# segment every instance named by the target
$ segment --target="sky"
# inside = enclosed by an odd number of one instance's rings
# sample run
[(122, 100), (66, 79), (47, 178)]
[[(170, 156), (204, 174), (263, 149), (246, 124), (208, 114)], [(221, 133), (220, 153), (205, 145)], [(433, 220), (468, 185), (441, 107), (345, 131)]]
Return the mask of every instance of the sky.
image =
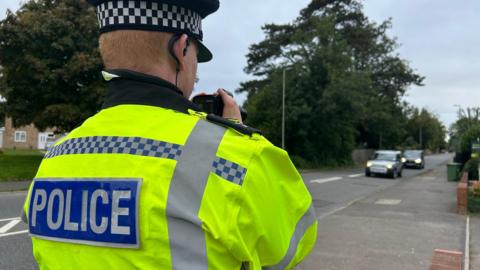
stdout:
[[(423, 87), (412, 87), (407, 91), (406, 101), (418, 107), (426, 108), (436, 114), (447, 127), (456, 120), (457, 106), (468, 107), (479, 106), (480, 98), (480, 51), (480, 36), (478, 31), (479, 21), (480, 1), (476, 0), (453, 1), (449, 0), (368, 0), (363, 1), (365, 14), (373, 21), (379, 23), (389, 18), (392, 19), (393, 26), (389, 33), (390, 37), (396, 37), (401, 45), (397, 51), (401, 57), (409, 62), (411, 67), (419, 74), (426, 77)], [(221, 0), (221, 6), (218, 12), (206, 18), (203, 23), (204, 42), (214, 54), (214, 59), (210, 62), (199, 66), (199, 81), (195, 87), (196, 92), (212, 92), (219, 88), (224, 88), (232, 92), (239, 87), (239, 83), (253, 78), (243, 72), (246, 62), (245, 56), (250, 45), (260, 41), (265, 37), (260, 27), (267, 23), (289, 23), (297, 17), (300, 10), (309, 4), (310, 0), (251, 0), (233, 1)], [(19, 6), (20, 0), (0, 0), (0, 19), (4, 19), (7, 7), (15, 11)], [(236, 95), (237, 103), (243, 103), (245, 95)]]

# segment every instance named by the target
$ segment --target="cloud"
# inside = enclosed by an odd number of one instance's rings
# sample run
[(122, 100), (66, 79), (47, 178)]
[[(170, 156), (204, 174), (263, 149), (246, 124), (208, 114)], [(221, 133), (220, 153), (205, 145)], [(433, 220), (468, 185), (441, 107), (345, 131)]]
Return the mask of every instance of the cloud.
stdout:
[(414, 105), (428, 108), (438, 115), (447, 127), (456, 120), (456, 109), (453, 105), (460, 105), (464, 107), (480, 106), (480, 93), (478, 89), (480, 85), (480, 57), (478, 50), (480, 39), (477, 28), (479, 15), (475, 12), (480, 9), (480, 2), (472, 0), (466, 0), (461, 3), (455, 1), (441, 0), (435, 1), (431, 0), (401, 1), (370, 0), (364, 2), (366, 14), (373, 20), (380, 22), (391, 17), (394, 25), (389, 34), (397, 37), (402, 46), (398, 50), (401, 56), (409, 61), (418, 72), (426, 78), (424, 87), (412, 87), (408, 93), (406, 100)]
[[(405, 100), (416, 106), (428, 108), (435, 112), (448, 127), (456, 119), (456, 104), (463, 106), (479, 106), (480, 96), (478, 89), (480, 82), (480, 56), (478, 50), (480, 46), (480, 37), (478, 33), (478, 10), (480, 10), (480, 1), (474, 0), (453, 1), (449, 0), (417, 0), (401, 1), (370, 0), (363, 1), (366, 16), (379, 23), (391, 17), (393, 22), (393, 27), (388, 33), (398, 38), (401, 47), (397, 50), (401, 57), (409, 61), (411, 66), (420, 74), (426, 76), (425, 87), (411, 87)], [(294, 20), (302, 8), (306, 7), (310, 0), (269, 0), (255, 1), (251, 0), (237, 1), (222, 0), (220, 10), (204, 20), (205, 43), (214, 53), (213, 61), (199, 66), (199, 82), (196, 86), (197, 91), (211, 92), (221, 87), (232, 91), (238, 88), (240, 82), (252, 79), (242, 71), (246, 64), (246, 55), (251, 44), (261, 41), (264, 37), (261, 26), (267, 23), (287, 23)], [(6, 8), (17, 10), (20, 0), (1, 0), (0, 5), (0, 19), (4, 17)], [(242, 95), (236, 97), (238, 102), (242, 103), (246, 96)]]
[(0, 20), (5, 18), (6, 16), (7, 9), (14, 11), (18, 9), (20, 5), (20, 1), (18, 0), (2, 0), (0, 3)]
[[(197, 92), (211, 92), (220, 87), (233, 91), (237, 89), (240, 83), (252, 78), (242, 71), (247, 64), (245, 56), (248, 52), (249, 45), (262, 40), (264, 36), (261, 26), (267, 23), (288, 23), (294, 20), (299, 14), (300, 10), (306, 6), (310, 1), (308, 0), (283, 1), (273, 0), (253, 1), (249, 1), (222, 1), (221, 6), (218, 12), (205, 19), (203, 28), (205, 37), (204, 38), (206, 44), (213, 52), (214, 58), (211, 62), (199, 65), (199, 76), (200, 80), (196, 87)], [(236, 97), (238, 103), (242, 103), (245, 98), (244, 94)]]

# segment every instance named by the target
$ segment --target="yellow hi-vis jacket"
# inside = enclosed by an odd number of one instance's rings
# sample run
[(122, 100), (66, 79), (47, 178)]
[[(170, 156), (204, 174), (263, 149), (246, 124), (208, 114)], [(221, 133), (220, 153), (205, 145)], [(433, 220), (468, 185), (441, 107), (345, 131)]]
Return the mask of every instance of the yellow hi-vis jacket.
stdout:
[(45, 156), (30, 188), (24, 208), (33, 245), (33, 252), (40, 269), (173, 269), (180, 270), (235, 269), (290, 269), (306, 257), (315, 243), (317, 224), (309, 192), (286, 152), (276, 147), (252, 129), (210, 116), (210, 122), (194, 105), (178, 93), (174, 86), (158, 78), (123, 70), (109, 72), (109, 92), (103, 109), (57, 143)]

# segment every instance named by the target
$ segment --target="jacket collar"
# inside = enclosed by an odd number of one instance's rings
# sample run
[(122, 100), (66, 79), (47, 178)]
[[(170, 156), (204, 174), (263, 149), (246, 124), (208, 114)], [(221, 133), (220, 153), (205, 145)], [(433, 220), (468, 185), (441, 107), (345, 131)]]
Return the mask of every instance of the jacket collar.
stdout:
[(105, 101), (102, 107), (104, 109), (118, 105), (131, 104), (154, 106), (173, 110), (187, 114), (189, 109), (196, 111), (202, 111), (198, 106), (184, 97), (182, 92), (177, 87), (171, 83), (158, 77), (123, 69), (114, 69), (102, 72), (104, 78), (107, 82), (107, 86), (108, 90)]

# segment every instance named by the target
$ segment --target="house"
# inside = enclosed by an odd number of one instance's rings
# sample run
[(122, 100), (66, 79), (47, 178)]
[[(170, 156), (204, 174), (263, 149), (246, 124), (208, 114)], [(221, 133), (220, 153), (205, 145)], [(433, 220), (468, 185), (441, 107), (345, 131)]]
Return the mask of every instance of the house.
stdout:
[(3, 144), (3, 134), (5, 130), (5, 129), (4, 127), (0, 127), (0, 149), (2, 148)]
[(6, 117), (5, 121), (5, 125), (3, 133), (0, 137), (3, 137), (3, 143), (4, 144), (0, 143), (0, 148), (7, 149), (45, 149), (46, 147), (47, 141), (56, 140), (59, 136), (55, 135), (54, 129), (48, 129), (42, 132), (41, 132), (32, 124), (26, 126), (16, 127), (13, 126), (12, 120), (10, 117)]

